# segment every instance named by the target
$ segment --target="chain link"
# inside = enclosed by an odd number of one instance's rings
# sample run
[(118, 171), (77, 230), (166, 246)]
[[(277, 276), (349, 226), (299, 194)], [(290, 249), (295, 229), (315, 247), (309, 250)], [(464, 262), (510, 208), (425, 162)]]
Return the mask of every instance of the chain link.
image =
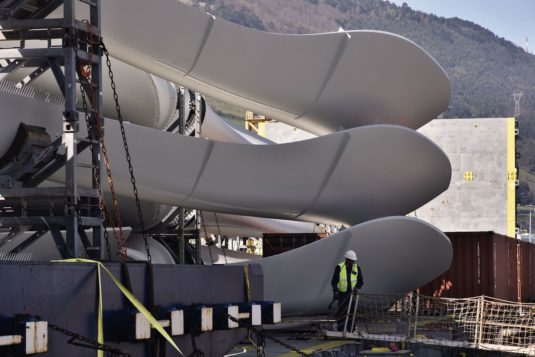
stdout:
[(212, 265), (214, 264), (213, 253), (212, 255), (211, 245), (207, 245), (209, 252), (211, 264)]
[[(104, 225), (104, 222), (108, 222), (108, 226), (114, 226), (113, 224), (109, 224), (111, 219), (103, 198), (100, 182), (98, 175), (98, 171), (96, 165), (93, 165), (92, 170), (94, 182), (96, 183), (96, 187), (98, 196), (98, 203), (99, 207), (100, 215), (103, 225), (107, 259), (111, 259), (111, 249), (109, 239), (109, 235), (107, 230)], [(94, 144), (95, 138), (94, 138), (92, 126), (90, 120), (89, 113), (85, 91), (81, 88), (82, 103), (84, 111), (85, 117), (86, 125), (88, 129), (88, 138), (90, 142), (90, 148), (91, 152), (94, 152)]]
[(139, 221), (144, 241), (145, 248), (147, 256), (147, 259), (150, 263), (152, 259), (150, 252), (147, 236), (145, 232), (145, 228), (139, 195), (130, 154), (122, 115), (118, 96), (110, 59), (109, 53), (104, 43), (101, 41), (101, 45), (106, 58), (106, 63), (113, 93), (113, 98), (114, 98), (118, 121), (119, 121), (123, 144), (126, 156), (127, 163), (136, 204)]
[(233, 316), (229, 314), (227, 318), (238, 324), (242, 327), (244, 327), (253, 332), (260, 337), (258, 341), (257, 347), (257, 351), (259, 356), (265, 356), (265, 339), (268, 339), (302, 356), (310, 356), (312, 355), (307, 353), (287, 343), (267, 334), (260, 330), (252, 326), (248, 325), (244, 325), (240, 320)]
[(108, 353), (108, 357), (133, 357), (128, 353), (124, 352), (118, 349), (105, 344), (100, 343), (87, 337), (66, 329), (50, 323), (48, 323), (48, 327), (52, 330), (63, 334), (67, 336), (71, 337), (67, 343), (81, 347), (104, 351)]
[(208, 235), (204, 218), (203, 213), (203, 211), (199, 210), (198, 211), (200, 215), (201, 221), (201, 222), (204, 233), (206, 246), (208, 247), (211, 263), (213, 266), (214, 262), (211, 247), (210, 243), (209, 245), (208, 242)]
[[(223, 247), (223, 244), (221, 232), (219, 221), (216, 212), (214, 212), (215, 219), (218, 232), (218, 236), (220, 237), (221, 243), (221, 247), (223, 252), (225, 264), (228, 264), (226, 252), (225, 247)], [(225, 240), (228, 247), (228, 236)]]
[[(98, 163), (93, 162), (92, 168), (93, 180), (94, 180), (98, 196), (98, 202), (101, 219), (103, 223), (107, 222), (108, 226), (112, 227), (114, 234), (117, 238), (115, 229), (115, 225), (108, 210), (104, 200), (103, 193), (100, 183), (99, 171), (97, 168)], [(94, 152), (94, 147), (96, 139), (94, 131), (96, 128), (91, 121), (85, 90), (81, 87), (82, 104), (84, 112), (85, 120), (88, 133), (88, 138), (91, 152)], [(104, 235), (106, 248), (107, 258), (111, 260), (111, 251), (108, 231), (104, 228)], [(83, 66), (80, 66), (80, 70), (82, 77), (86, 79), (88, 87), (89, 85), (92, 89), (92, 83), (87, 76), (90, 76), (91, 71), (83, 70)], [(73, 45), (76, 57), (78, 59), (78, 47), (80, 40), (78, 31), (76, 31), (76, 38)]]
[(257, 334), (258, 341), (257, 344), (257, 357), (265, 357), (265, 338), (263, 335), (259, 334)]
[(194, 334), (192, 332), (191, 335), (190, 333), (193, 350), (192, 353), (187, 356), (190, 357), (204, 357), (204, 352), (201, 352), (203, 351), (199, 349), (196, 343), (196, 339)]
[[(74, 208), (78, 224), (78, 229), (79, 231), (84, 229), (82, 222), (82, 216), (80, 210), (80, 202), (78, 202), (76, 206)], [(83, 246), (84, 252), (83, 256), (87, 258), (89, 257), (88, 254), (86, 246), (85, 245)], [(75, 252), (73, 252), (73, 257), (76, 256)]]
[[(225, 264), (228, 264), (226, 252), (226, 248), (222, 246), (224, 258)], [(226, 236), (225, 241), (228, 246), (228, 237), (227, 238)]]
[[(100, 113), (97, 101), (97, 97), (93, 85), (92, 67), (93, 63), (92, 61), (94, 44), (93, 31), (93, 25), (86, 20), (84, 20), (89, 29), (88, 44), (88, 49), (89, 77), (86, 73), (86, 78), (90, 84), (87, 86), (89, 89), (90, 101), (92, 104), (95, 120), (95, 127), (98, 131), (100, 144), (109, 185), (112, 198), (112, 203), (115, 215), (115, 224), (112, 225), (117, 244), (118, 252), (124, 261), (127, 257), (127, 251), (122, 227), (120, 211), (112, 177), (110, 162), (108, 157), (107, 148), (104, 139), (103, 119)], [(97, 43), (100, 47), (101, 42)]]

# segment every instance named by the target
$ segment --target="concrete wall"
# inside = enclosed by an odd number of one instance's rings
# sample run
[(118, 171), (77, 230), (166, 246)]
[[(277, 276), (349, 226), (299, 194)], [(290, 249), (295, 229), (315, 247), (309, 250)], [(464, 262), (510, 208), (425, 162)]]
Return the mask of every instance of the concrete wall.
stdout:
[(447, 232), (464, 231), (493, 231), (502, 235), (514, 236), (514, 219), (515, 183), (516, 175), (514, 167), (514, 118), (495, 118), (491, 119), (457, 119), (435, 120), (418, 130), (432, 140), (446, 152), (452, 164), (452, 177), (450, 187), (447, 191), (415, 212), (416, 216)]
[(300, 129), (291, 126), (281, 122), (267, 122), (266, 125), (266, 138), (267, 138), (277, 143), (285, 143), (299, 141), (317, 137), (316, 135), (310, 133)]

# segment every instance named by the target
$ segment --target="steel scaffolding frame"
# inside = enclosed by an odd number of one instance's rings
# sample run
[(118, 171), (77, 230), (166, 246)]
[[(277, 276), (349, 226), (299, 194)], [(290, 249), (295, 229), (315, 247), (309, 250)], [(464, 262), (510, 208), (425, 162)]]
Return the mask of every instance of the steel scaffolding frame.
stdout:
[[(77, 83), (87, 91), (89, 85), (97, 93), (95, 103), (91, 103), (92, 121), (101, 112), (102, 104), (101, 88), (102, 80), (100, 37), (101, 13), (100, 0), (23, 0), (15, 1), (5, 0), (0, 2), (5, 11), (0, 14), (0, 24), (5, 41), (18, 43), (18, 47), (0, 46), (0, 60), (3, 64), (0, 73), (10, 73), (21, 67), (36, 68), (18, 84), (21, 88), (30, 83), (50, 68), (65, 99), (64, 103), (62, 141), (64, 153), (56, 156), (52, 162), (32, 176), (29, 180), (14, 187), (3, 187), (0, 193), (5, 199), (0, 206), (2, 225), (17, 229), (22, 226), (20, 222), (31, 223), (30, 228), (40, 231), (45, 229), (51, 232), (63, 258), (80, 256), (80, 243), (82, 243), (88, 256), (98, 259), (104, 258), (102, 246), (104, 229), (99, 207), (96, 188), (100, 186), (102, 168), (99, 135), (96, 128), (91, 129), (87, 138), (79, 135), (79, 123), (77, 101)], [(78, 153), (91, 146), (92, 167), (97, 173), (93, 175), (92, 189), (80, 189), (78, 183), (78, 167), (83, 166), (78, 160)], [(65, 167), (65, 184), (63, 189), (35, 187), (63, 166)], [(76, 17), (77, 4), (89, 7), (89, 21), (81, 21)], [(27, 209), (36, 205), (36, 200), (49, 202), (49, 215), (43, 215), (43, 211)], [(82, 66), (90, 66), (91, 83), (77, 75)], [(45, 18), (63, 4), (63, 18)], [(41, 47), (25, 48), (28, 40), (37, 40)], [(84, 228), (93, 228), (92, 241), (86, 236)], [(61, 228), (66, 230), (66, 242), (62, 244)], [(63, 212), (57, 212), (57, 208), (63, 200)], [(9, 203), (12, 210), (1, 209)], [(88, 36), (92, 36), (95, 41), (87, 42)]]

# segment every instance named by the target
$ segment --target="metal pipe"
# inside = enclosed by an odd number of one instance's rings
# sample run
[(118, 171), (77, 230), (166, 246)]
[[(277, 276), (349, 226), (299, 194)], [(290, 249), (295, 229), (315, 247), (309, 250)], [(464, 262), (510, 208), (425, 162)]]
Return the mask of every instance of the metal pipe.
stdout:
[(353, 311), (352, 321), (351, 328), (350, 332), (353, 333), (355, 328), (355, 323), (357, 310), (359, 301), (359, 297), (358, 290), (354, 290), (353, 294), (356, 294), (356, 300), (355, 305)]
[(354, 293), (351, 293), (348, 307), (347, 308), (347, 313), (345, 319), (343, 331), (343, 337), (346, 337), (347, 331), (347, 326), (349, 319), (349, 313), (351, 306), (353, 298)]

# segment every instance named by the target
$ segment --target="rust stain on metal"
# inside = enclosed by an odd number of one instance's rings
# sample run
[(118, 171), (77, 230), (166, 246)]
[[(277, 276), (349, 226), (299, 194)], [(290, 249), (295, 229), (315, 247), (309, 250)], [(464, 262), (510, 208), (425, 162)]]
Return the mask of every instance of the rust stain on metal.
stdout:
[(451, 241), (454, 253), (452, 264), (449, 270), (431, 282), (419, 289), (420, 293), (425, 295), (460, 298), (483, 295), (514, 301), (535, 301), (535, 245), (491, 232), (456, 232), (447, 234)]
[(45, 321), (39, 321), (35, 322), (26, 322), (25, 351), (27, 355), (32, 354), (43, 353), (48, 351), (48, 323)]
[(201, 330), (204, 332), (213, 330), (213, 309), (210, 307), (203, 307), (201, 311), (201, 319), (202, 323)]

